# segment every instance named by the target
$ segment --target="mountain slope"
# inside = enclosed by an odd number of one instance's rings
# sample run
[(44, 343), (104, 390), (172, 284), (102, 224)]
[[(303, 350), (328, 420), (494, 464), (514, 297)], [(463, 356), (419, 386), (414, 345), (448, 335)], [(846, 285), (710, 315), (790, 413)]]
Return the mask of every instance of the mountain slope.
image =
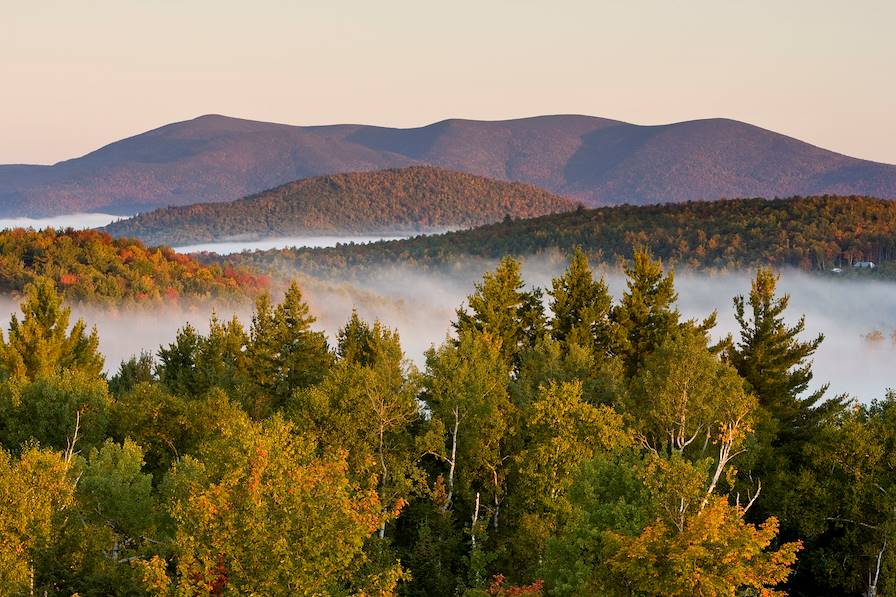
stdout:
[(403, 129), (356, 125), (298, 127), (211, 115), (172, 124), (109, 145), (85, 156), (50, 166), (0, 166), (0, 216), (56, 214), (77, 211), (103, 211), (126, 214), (162, 206), (232, 200), (303, 177), (427, 164), (499, 179), (527, 182), (592, 205), (635, 204), (739, 196), (780, 196), (837, 193), (896, 198), (896, 166), (851, 158), (751, 125), (727, 119), (710, 119), (655, 126), (643, 126), (589, 116), (559, 115), (500, 121), (448, 120), (417, 128)]
[(238, 237), (280, 237), (313, 234), (370, 234), (423, 231), (438, 228), (475, 226), (498, 221), (506, 216), (529, 217), (574, 209), (575, 204), (530, 185), (504, 182), (428, 166), (415, 166), (401, 169), (333, 175), (299, 180), (232, 202), (199, 204), (161, 209), (111, 224), (104, 229), (115, 236), (135, 237), (152, 244), (179, 245)]
[(297, 270), (305, 273), (338, 277), (376, 271), (385, 266), (416, 266), (426, 268), (457, 267), (461, 264), (511, 255), (521, 257), (571, 252), (578, 245), (598, 260), (610, 263), (631, 258), (634, 247), (645, 246), (662, 259), (695, 268), (749, 268), (761, 265), (797, 267), (806, 270), (828, 270), (836, 266), (849, 269), (849, 264), (870, 259), (880, 266), (874, 271), (896, 276), (896, 202), (859, 196), (821, 196), (771, 200), (743, 199), (642, 206), (624, 206), (584, 209), (535, 218), (507, 221), (472, 229), (400, 240), (314, 249), (307, 248), (277, 249), (204, 259), (279, 271)]

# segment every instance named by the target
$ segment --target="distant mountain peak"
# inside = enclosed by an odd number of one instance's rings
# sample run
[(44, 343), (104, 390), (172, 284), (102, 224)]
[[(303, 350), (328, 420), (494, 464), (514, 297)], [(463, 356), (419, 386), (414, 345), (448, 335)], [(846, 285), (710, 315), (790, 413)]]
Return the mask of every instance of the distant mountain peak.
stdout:
[(173, 123), (111, 144), (89, 154), (51, 166), (0, 166), (0, 216), (47, 215), (78, 211), (132, 213), (162, 206), (233, 200), (298, 178), (342, 172), (364, 171), (427, 164), (489, 177), (530, 183), (592, 205), (632, 204), (742, 196), (774, 196), (836, 194), (857, 194), (896, 199), (896, 166), (852, 158), (749, 124), (723, 117), (647, 126), (583, 115), (561, 114), (491, 121), (448, 119), (420, 127), (400, 128), (360, 125), (294, 126), (208, 114), (189, 120)]

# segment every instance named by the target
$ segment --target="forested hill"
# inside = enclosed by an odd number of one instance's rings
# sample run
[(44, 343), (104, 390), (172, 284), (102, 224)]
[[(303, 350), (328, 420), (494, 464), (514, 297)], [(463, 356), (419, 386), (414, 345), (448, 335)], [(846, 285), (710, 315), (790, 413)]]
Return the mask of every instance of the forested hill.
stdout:
[(664, 261), (697, 268), (740, 268), (763, 264), (798, 267), (807, 270), (827, 270), (865, 260), (883, 263), (884, 270), (896, 255), (896, 203), (875, 198), (822, 196), (767, 200), (757, 198), (674, 204), (583, 209), (531, 219), (523, 219), (439, 235), (361, 245), (345, 245), (323, 249), (285, 249), (229, 256), (230, 263), (268, 268), (295, 268), (310, 273), (359, 271), (385, 264), (409, 264), (435, 267), (460, 262), (470, 258), (498, 258), (506, 255), (523, 256), (559, 249), (565, 252), (580, 244), (591, 256), (610, 262), (631, 257), (633, 247), (646, 247)]
[(239, 268), (223, 267), (217, 264), (203, 265), (190, 256), (175, 253), (171, 248), (145, 246), (137, 240), (115, 239), (107, 234), (95, 231), (68, 231), (14, 229), (0, 232), (0, 293), (18, 295), (29, 285), (43, 279), (51, 279), (67, 299), (77, 302), (106, 304), (116, 306), (146, 303), (151, 304), (202, 301), (240, 301), (258, 294), (268, 286), (267, 278)]
[(574, 209), (575, 203), (527, 184), (504, 182), (429, 166), (419, 166), (371, 172), (351, 173), (302, 179), (230, 203), (208, 203), (161, 209), (111, 224), (105, 229), (113, 235), (135, 237), (154, 244), (187, 244), (236, 237), (276, 237), (312, 234), (369, 234), (424, 231), (432, 228), (470, 227), (499, 221), (508, 215), (515, 217), (530, 217)]

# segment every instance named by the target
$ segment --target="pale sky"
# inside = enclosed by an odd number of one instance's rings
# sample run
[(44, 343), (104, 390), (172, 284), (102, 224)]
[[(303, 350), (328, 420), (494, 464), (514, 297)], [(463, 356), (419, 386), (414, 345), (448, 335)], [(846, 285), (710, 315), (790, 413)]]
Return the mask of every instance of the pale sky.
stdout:
[(679, 0), (428, 1), (124, 0), (0, 0), (0, 163), (49, 163), (83, 154), (115, 140), (171, 122), (209, 113), (295, 124), (361, 123), (408, 127), (452, 117), (499, 119), (543, 114), (580, 113), (648, 124), (721, 116), (747, 121), (856, 157), (896, 164), (896, 0)]

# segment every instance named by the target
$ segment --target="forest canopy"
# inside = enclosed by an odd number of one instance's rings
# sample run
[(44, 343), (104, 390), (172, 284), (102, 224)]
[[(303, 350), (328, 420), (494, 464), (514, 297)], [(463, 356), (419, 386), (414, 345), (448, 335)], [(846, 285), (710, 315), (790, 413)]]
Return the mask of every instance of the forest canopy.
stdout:
[[(673, 266), (703, 269), (748, 269), (762, 266), (799, 268), (806, 271), (827, 272), (835, 268), (853, 272), (856, 262), (871, 261), (877, 266), (872, 273), (896, 276), (896, 202), (865, 197), (822, 196), (781, 199), (741, 199), (642, 206), (625, 206), (578, 210), (528, 219), (519, 219), (446, 234), (367, 244), (346, 244), (331, 248), (278, 249), (227, 256), (228, 263), (282, 271), (297, 270), (310, 274), (330, 275), (349, 271), (359, 273), (385, 265), (412, 265), (425, 268), (452, 267), (469, 259), (498, 259), (506, 255), (522, 257), (553, 252), (567, 254), (579, 245), (593, 261), (615, 264), (632, 257), (635, 248), (648, 248), (654, 256)], [(209, 255), (202, 258), (214, 262), (218, 257)]]
[(472, 288), (444, 342), (428, 351), (420, 369), (407, 361), (397, 332), (353, 314), (331, 344), (316, 327), (300, 288), (293, 284), (278, 304), (262, 294), (249, 321), (212, 319), (206, 335), (188, 325), (154, 354), (135, 356), (106, 378), (96, 336), (71, 315), (51, 281), (29, 284), (21, 309), (0, 344), (0, 594), (74, 595), (463, 595), (469, 597), (512, 595), (884, 595), (896, 590), (896, 474), (896, 395), (862, 403), (811, 391), (812, 356), (824, 337), (807, 337), (802, 320), (793, 325), (773, 272), (760, 268), (750, 289), (731, 303), (740, 327), (736, 336), (712, 342), (715, 314), (687, 321), (677, 311), (674, 275), (641, 249), (625, 265), (627, 288), (613, 297), (580, 250), (570, 254), (569, 267), (544, 290), (526, 285), (518, 261), (505, 257)]
[(190, 256), (179, 254), (167, 247), (148, 247), (135, 240), (114, 238), (108, 234), (95, 231), (56, 230), (49, 228), (39, 231), (19, 228), (0, 232), (0, 293), (18, 295), (30, 284), (45, 279), (53, 281), (61, 293), (70, 301), (114, 305), (209, 300), (216, 301), (239, 301), (256, 295), (269, 284), (267, 276), (259, 276), (245, 269), (215, 264), (203, 265)]

